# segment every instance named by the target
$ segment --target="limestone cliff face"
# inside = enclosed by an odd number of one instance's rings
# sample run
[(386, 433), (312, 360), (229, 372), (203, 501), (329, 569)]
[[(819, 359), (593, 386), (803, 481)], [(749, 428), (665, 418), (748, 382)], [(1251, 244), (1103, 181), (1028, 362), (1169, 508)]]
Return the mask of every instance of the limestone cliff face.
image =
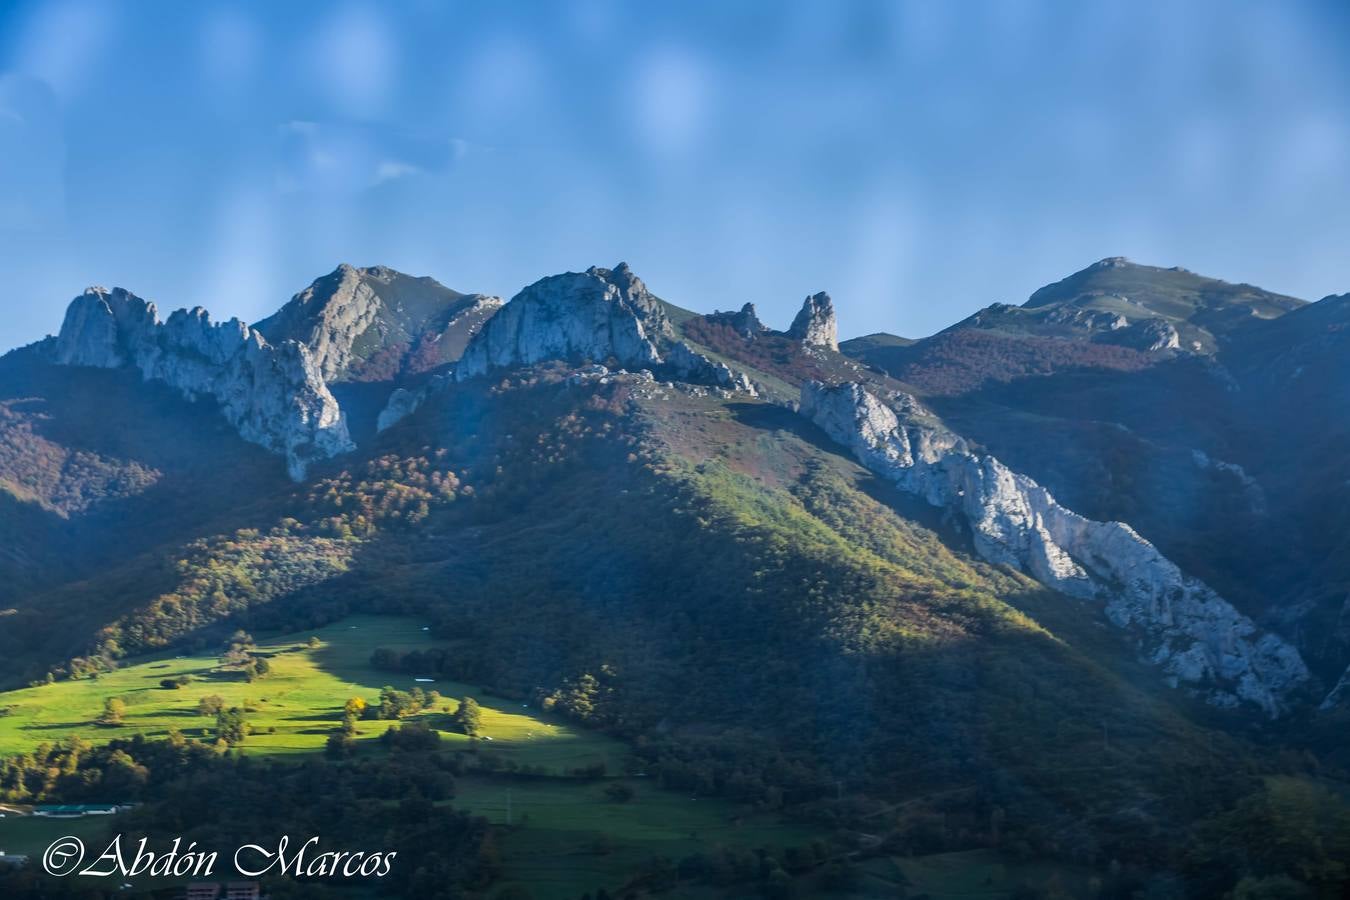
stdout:
[(385, 267), (358, 268), (344, 264), (293, 297), (280, 311), (255, 326), (271, 344), (294, 340), (306, 345), (325, 382), (390, 380), (456, 361), (474, 334), (502, 305), (500, 298), (455, 292), (430, 278), (412, 277)]
[(243, 438), (285, 456), (292, 478), (302, 480), (310, 464), (353, 449), (343, 416), (307, 348), (293, 340), (275, 345), (237, 319), (216, 324), (202, 308), (176, 311), (161, 325), (155, 306), (121, 289), (90, 288), (70, 304), (54, 350), (57, 363), (108, 368), (135, 367), (148, 379), (163, 381), (190, 399), (210, 397)]
[(829, 294), (821, 292), (807, 297), (789, 329), (788, 335), (808, 346), (821, 347), (832, 350), (838, 351), (837, 327), (834, 309)]
[(661, 364), (660, 342), (674, 334), (663, 307), (625, 263), (620, 263), (614, 270), (594, 267), (583, 273), (566, 273), (545, 278), (522, 290), (495, 315), (470, 342), (455, 370), (459, 379), (481, 375), (495, 369), (532, 364), (552, 359), (601, 361), (613, 358), (622, 366), (637, 368)]
[(377, 320), (383, 304), (370, 283), (363, 278), (360, 270), (345, 264), (327, 276), (317, 280), (296, 296), (274, 315), (257, 324), (258, 331), (273, 341), (292, 339), (305, 345), (325, 382), (331, 382), (341, 377), (352, 362), (354, 345)]
[(802, 389), (800, 412), (849, 449), (864, 466), (932, 505), (954, 511), (969, 525), (978, 554), (992, 562), (1009, 565), (1068, 595), (1103, 603), (1110, 622), (1133, 633), (1150, 660), (1167, 674), (1172, 683), (1192, 687), (1216, 705), (1229, 706), (1248, 700), (1275, 716), (1286, 707), (1286, 697), (1310, 679), (1298, 651), (1272, 633), (1263, 632), (1205, 584), (1188, 576), (1125, 523), (1091, 521), (1059, 505), (1047, 491), (1030, 478), (1012, 471), (992, 456), (978, 454), (908, 395), (896, 395), (894, 408), (855, 383), (830, 387), (809, 381)]
[(59, 364), (115, 368), (129, 364), (152, 338), (158, 323), (155, 306), (120, 288), (109, 291), (100, 287), (91, 287), (69, 304), (55, 347), (55, 358)]

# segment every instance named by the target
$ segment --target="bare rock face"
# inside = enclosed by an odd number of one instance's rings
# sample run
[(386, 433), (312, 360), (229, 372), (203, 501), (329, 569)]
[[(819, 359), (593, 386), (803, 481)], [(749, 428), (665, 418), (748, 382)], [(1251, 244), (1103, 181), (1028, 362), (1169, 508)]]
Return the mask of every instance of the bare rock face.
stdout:
[(286, 457), (291, 478), (302, 480), (310, 464), (353, 449), (344, 418), (307, 348), (293, 340), (275, 346), (236, 318), (216, 325), (203, 308), (176, 311), (161, 325), (155, 306), (121, 289), (92, 288), (71, 302), (55, 346), (57, 363), (105, 368), (137, 367), (144, 377), (165, 382), (190, 399), (210, 397), (243, 438)]
[(1148, 317), (1125, 325), (1110, 333), (1096, 337), (1098, 343), (1110, 343), (1146, 352), (1155, 352), (1180, 349), (1180, 335), (1176, 328), (1168, 321), (1159, 317)]
[(425, 388), (414, 392), (404, 388), (397, 388), (392, 393), (377, 418), (377, 432), (383, 432), (416, 411), (424, 400), (428, 392)]
[(552, 359), (601, 361), (613, 358), (622, 366), (638, 368), (662, 363), (659, 341), (673, 337), (673, 330), (663, 307), (625, 263), (612, 270), (594, 267), (583, 273), (566, 273), (545, 278), (522, 290), (495, 315), (470, 342), (455, 370), (459, 379), (481, 375), (496, 369), (532, 364)]
[(370, 284), (362, 278), (361, 271), (344, 263), (328, 276), (319, 279), (297, 295), (273, 316), (257, 324), (258, 331), (273, 340), (294, 339), (306, 345), (325, 382), (335, 381), (343, 375), (353, 360), (353, 348), (356, 342), (377, 320), (382, 303)]
[(1009, 565), (1068, 595), (1102, 603), (1110, 622), (1133, 633), (1151, 662), (1164, 670), (1172, 683), (1188, 685), (1216, 705), (1228, 707), (1247, 700), (1274, 716), (1286, 708), (1286, 698), (1310, 679), (1298, 651), (1273, 633), (1263, 632), (1205, 584), (1188, 576), (1125, 523), (1091, 521), (1059, 505), (1046, 489), (988, 455), (978, 454), (908, 395), (897, 394), (894, 408), (852, 382), (832, 387), (809, 381), (802, 389), (800, 411), (836, 441), (849, 448), (864, 466), (932, 505), (957, 512), (970, 528), (978, 554), (991, 562)]
[(344, 264), (294, 296), (280, 311), (255, 326), (272, 345), (293, 339), (307, 346), (325, 382), (390, 380), (457, 361), (474, 333), (503, 305), (500, 298), (455, 292), (430, 278), (413, 277), (382, 266), (361, 269)]
[(59, 364), (114, 368), (126, 365), (151, 337), (157, 326), (157, 316), (155, 306), (120, 288), (110, 291), (101, 287), (91, 287), (69, 304), (56, 344), (55, 359)]
[(825, 291), (807, 297), (788, 331), (788, 335), (808, 346), (821, 347), (832, 350), (838, 351), (837, 326), (834, 310), (830, 296)]
[(748, 341), (753, 339), (767, 330), (759, 318), (754, 303), (748, 302), (737, 312), (715, 312), (706, 316), (711, 322), (728, 324), (743, 338)]

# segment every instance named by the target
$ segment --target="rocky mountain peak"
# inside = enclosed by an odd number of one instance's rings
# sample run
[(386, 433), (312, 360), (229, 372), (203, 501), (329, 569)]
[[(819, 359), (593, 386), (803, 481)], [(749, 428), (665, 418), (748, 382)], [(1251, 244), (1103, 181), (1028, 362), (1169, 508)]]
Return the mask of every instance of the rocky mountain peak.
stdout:
[(634, 313), (650, 323), (648, 330), (668, 336), (672, 333), (663, 308), (641, 279), (635, 274), (626, 262), (620, 262), (611, 270), (592, 266), (586, 273), (604, 280), (616, 288), (622, 301), (630, 307)]
[(834, 309), (829, 294), (825, 292), (820, 292), (807, 297), (789, 329), (788, 335), (808, 346), (823, 347), (832, 350), (838, 351), (837, 327)]
[(61, 364), (116, 368), (128, 364), (159, 322), (155, 305), (121, 288), (108, 289), (95, 286), (87, 289), (69, 304), (55, 347), (55, 360)]
[(455, 361), (471, 336), (500, 304), (500, 299), (455, 292), (430, 278), (410, 276), (385, 266), (358, 268), (344, 263), (293, 297), (279, 312), (257, 324), (257, 329), (273, 344), (293, 339), (307, 346), (326, 382), (392, 380)]
[(56, 341), (55, 362), (64, 365), (138, 369), (145, 379), (162, 381), (189, 399), (210, 398), (243, 438), (286, 457), (290, 475), (299, 481), (313, 462), (353, 449), (344, 418), (307, 348), (293, 340), (274, 345), (237, 318), (216, 325), (203, 307), (177, 310), (161, 325), (154, 305), (120, 288), (88, 290), (71, 302)]
[(621, 365), (640, 368), (662, 362), (661, 346), (674, 337), (674, 330), (662, 304), (628, 266), (622, 262), (612, 269), (592, 267), (581, 274), (572, 272), (546, 277), (525, 288), (509, 301), (469, 343), (456, 370), (459, 379), (483, 374), (493, 369), (532, 364), (551, 359), (582, 360), (617, 360)]

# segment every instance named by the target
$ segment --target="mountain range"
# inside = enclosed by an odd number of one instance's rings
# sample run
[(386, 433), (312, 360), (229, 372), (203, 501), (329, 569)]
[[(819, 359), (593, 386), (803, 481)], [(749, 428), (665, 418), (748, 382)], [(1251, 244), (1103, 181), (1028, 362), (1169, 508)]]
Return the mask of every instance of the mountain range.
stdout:
[[(0, 359), (0, 682), (88, 677), (144, 652), (192, 644), (236, 628), (313, 627), (352, 612), (417, 612), (458, 646), (452, 674), (521, 697), (606, 672), (604, 697), (576, 713), (588, 724), (648, 747), (669, 773), (707, 766), (720, 784), (739, 776), (805, 807), (824, 802), (831, 779), (850, 781), (868, 801), (839, 818), (874, 816), (913, 784), (979, 791), (1045, 845), (1099, 862), (1162, 852), (1215, 812), (1197, 784), (1237, 802), (1231, 771), (1301, 752), (1329, 770), (1350, 762), (1337, 735), (1350, 711), (1350, 295), (1309, 302), (1247, 286), (1111, 257), (1035, 292), (1021, 307), (997, 303), (926, 339), (877, 334), (839, 341), (832, 298), (814, 292), (785, 331), (764, 325), (753, 306), (699, 314), (656, 295), (626, 264), (546, 276), (505, 301), (381, 268), (337, 267), (259, 323), (216, 322), (201, 308), (168, 314), (124, 289), (90, 288), (71, 302), (58, 334)], [(1087, 777), (1063, 777), (1088, 757), (1105, 766)]]

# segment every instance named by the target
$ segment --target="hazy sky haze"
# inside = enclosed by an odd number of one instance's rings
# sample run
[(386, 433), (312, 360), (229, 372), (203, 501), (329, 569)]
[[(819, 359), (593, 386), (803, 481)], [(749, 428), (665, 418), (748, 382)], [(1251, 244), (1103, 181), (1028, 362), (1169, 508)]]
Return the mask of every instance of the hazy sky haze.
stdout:
[(994, 301), (1021, 302), (1035, 289), (1107, 255), (1125, 255), (1307, 297), (1350, 291), (1350, 96), (1347, 15), (1334, 3), (676, 3), (363, 4), (111, 3), (59, 0), (0, 5), (0, 276), (6, 285), (0, 347), (16, 346), (58, 329), (65, 303), (87, 284), (122, 285), (170, 309), (201, 304), (219, 318), (259, 319), (341, 261), (431, 275), (457, 289), (508, 295), (546, 274), (627, 260), (660, 296), (695, 309), (731, 308), (752, 299), (768, 323), (784, 328), (805, 295), (825, 288), (834, 296), (845, 336), (877, 331), (926, 335)]

